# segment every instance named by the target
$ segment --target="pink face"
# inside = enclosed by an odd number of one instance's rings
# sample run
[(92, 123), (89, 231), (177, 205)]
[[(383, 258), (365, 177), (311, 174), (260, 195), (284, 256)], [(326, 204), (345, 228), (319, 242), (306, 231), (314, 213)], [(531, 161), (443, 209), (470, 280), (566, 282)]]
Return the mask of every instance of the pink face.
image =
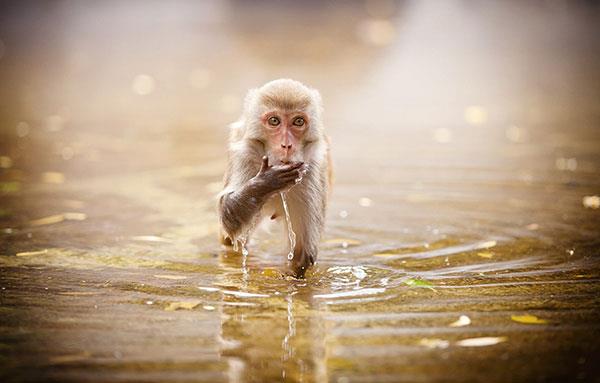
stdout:
[(286, 163), (301, 161), (301, 148), (302, 140), (308, 125), (308, 118), (306, 114), (301, 112), (286, 112), (278, 110), (274, 110), (266, 113), (262, 116), (262, 122), (267, 136), (269, 148), (270, 156), (275, 163), (281, 162)]

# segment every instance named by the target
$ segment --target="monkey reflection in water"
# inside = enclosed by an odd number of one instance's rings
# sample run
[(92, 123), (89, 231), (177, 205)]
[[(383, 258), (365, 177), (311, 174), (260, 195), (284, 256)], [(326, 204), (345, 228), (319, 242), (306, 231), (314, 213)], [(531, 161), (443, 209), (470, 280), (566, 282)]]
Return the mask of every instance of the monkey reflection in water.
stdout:
[(307, 270), (317, 259), (318, 245), (324, 224), (327, 200), (331, 181), (331, 162), (329, 152), (329, 142), (322, 123), (322, 102), (319, 92), (293, 80), (279, 79), (270, 82), (257, 89), (250, 90), (245, 99), (244, 111), (240, 119), (230, 126), (228, 166), (224, 178), (224, 190), (219, 194), (218, 209), (221, 225), (220, 242), (238, 249), (241, 244), (242, 254), (247, 255), (246, 243), (257, 224), (265, 217), (287, 221), (284, 227), (289, 239), (288, 274), (301, 279)]

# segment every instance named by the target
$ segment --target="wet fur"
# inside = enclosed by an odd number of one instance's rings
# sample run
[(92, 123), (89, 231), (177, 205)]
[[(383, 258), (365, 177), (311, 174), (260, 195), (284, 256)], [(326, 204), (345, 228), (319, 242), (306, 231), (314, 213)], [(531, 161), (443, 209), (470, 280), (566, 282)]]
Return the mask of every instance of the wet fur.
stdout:
[[(249, 91), (245, 101), (244, 113), (239, 120), (230, 126), (230, 132), (227, 169), (224, 178), (224, 190), (220, 193), (218, 206), (221, 225), (221, 243), (232, 245), (231, 240), (245, 233), (249, 235), (259, 221), (274, 214), (282, 221), (286, 222), (279, 192), (269, 197), (259, 209), (259, 213), (249, 219), (237, 220), (238, 211), (226, 211), (223, 205), (223, 196), (240, 189), (259, 172), (262, 157), (267, 154), (266, 143), (259, 116), (270, 109), (275, 108), (291, 112), (301, 110), (309, 116), (310, 123), (304, 136), (302, 148), (302, 160), (309, 165), (309, 171), (303, 178), (301, 183), (292, 187), (287, 194), (292, 226), (297, 236), (297, 243), (293, 260), (290, 265), (292, 272), (298, 276), (303, 276), (307, 268), (316, 261), (319, 243), (324, 224), (331, 177), (331, 171), (328, 140), (324, 133), (321, 117), (322, 109), (321, 98), (318, 92), (305, 86), (297, 81), (282, 79), (265, 84), (262, 88)], [(244, 209), (255, 209), (251, 201), (246, 201), (238, 207)], [(284, 225), (286, 233), (287, 239), (287, 225)]]

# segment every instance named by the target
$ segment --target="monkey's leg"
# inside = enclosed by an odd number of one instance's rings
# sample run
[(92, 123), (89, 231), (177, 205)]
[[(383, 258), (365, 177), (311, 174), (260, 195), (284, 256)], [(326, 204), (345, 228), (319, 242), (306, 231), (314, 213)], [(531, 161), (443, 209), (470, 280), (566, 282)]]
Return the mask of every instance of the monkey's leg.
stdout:
[(307, 270), (316, 262), (318, 253), (318, 244), (320, 240), (321, 233), (324, 220), (323, 211), (320, 207), (320, 199), (314, 196), (312, 200), (307, 200), (306, 194), (302, 193), (295, 193), (290, 200), (290, 213), (292, 220), (292, 227), (296, 235), (296, 245), (293, 258), (289, 261), (288, 265), (290, 273), (297, 278), (303, 278)]
[(229, 246), (233, 246), (233, 244), (231, 240), (223, 231), (224, 230), (220, 230), (219, 233), (219, 241), (222, 245)]

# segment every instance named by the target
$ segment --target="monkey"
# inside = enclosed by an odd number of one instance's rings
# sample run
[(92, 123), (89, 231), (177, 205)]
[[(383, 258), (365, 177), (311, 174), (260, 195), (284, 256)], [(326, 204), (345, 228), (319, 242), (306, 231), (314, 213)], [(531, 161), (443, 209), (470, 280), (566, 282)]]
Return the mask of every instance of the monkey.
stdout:
[[(330, 142), (325, 133), (322, 121), (323, 108), (320, 93), (295, 80), (279, 79), (268, 82), (259, 88), (249, 90), (245, 98), (242, 116), (230, 126), (228, 150), (228, 165), (223, 179), (224, 189), (219, 193), (217, 207), (220, 223), (220, 239), (222, 244), (236, 248), (241, 244), (244, 252), (246, 242), (259, 222), (265, 218), (285, 220), (282, 192), (285, 193), (292, 229), (296, 236), (296, 246), (288, 257), (286, 274), (303, 279), (307, 269), (316, 262), (319, 242), (324, 228), (327, 204), (332, 180)], [(287, 225), (284, 225), (285, 234), (289, 235)]]

